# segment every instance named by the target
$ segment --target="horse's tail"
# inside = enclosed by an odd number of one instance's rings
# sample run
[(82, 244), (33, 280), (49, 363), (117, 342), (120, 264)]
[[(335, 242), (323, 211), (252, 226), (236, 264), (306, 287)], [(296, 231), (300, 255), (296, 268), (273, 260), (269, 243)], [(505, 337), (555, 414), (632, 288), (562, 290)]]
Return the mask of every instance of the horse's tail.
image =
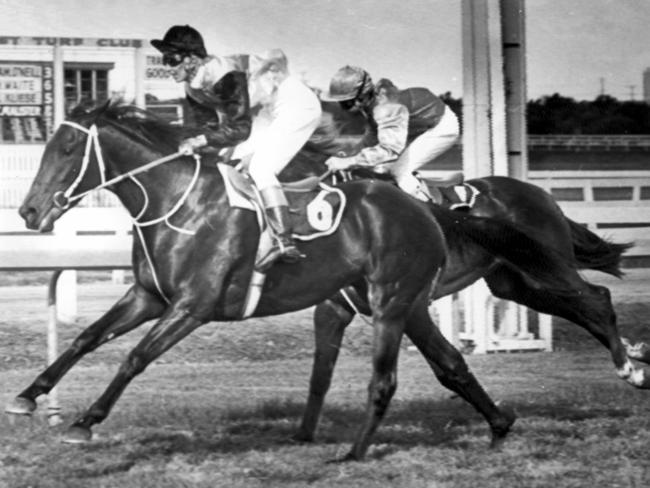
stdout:
[(565, 217), (570, 227), (575, 257), (579, 269), (588, 269), (597, 270), (620, 278), (624, 274), (620, 268), (621, 257), (624, 252), (634, 245), (631, 243), (615, 243), (602, 238), (584, 226), (570, 219)]
[(567, 278), (575, 273), (576, 266), (573, 260), (535, 238), (531, 237), (509, 220), (491, 217), (478, 217), (432, 205), (433, 214), (442, 227), (449, 246), (454, 248), (470, 250), (472, 245), (477, 246), (500, 260), (506, 265), (532, 280), (537, 285), (561, 294), (570, 294), (574, 288)]

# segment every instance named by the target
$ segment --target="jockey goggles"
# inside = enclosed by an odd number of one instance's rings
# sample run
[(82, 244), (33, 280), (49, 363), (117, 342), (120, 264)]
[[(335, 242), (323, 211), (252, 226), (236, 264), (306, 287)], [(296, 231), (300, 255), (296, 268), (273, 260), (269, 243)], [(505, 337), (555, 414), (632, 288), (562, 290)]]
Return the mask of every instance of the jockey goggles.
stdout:
[(174, 53), (167, 53), (163, 54), (162, 61), (163, 65), (172, 67), (176, 67), (180, 65), (183, 61), (184, 57), (182, 54), (176, 52)]

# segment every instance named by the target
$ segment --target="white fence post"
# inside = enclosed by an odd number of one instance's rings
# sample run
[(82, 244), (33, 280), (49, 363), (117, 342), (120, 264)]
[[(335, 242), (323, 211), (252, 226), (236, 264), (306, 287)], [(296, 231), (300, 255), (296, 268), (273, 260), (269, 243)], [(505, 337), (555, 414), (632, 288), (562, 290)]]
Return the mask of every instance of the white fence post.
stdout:
[[(77, 298), (77, 272), (74, 270), (65, 270), (59, 278), (56, 291), (57, 297), (57, 305), (58, 319), (63, 322), (73, 322), (76, 318), (78, 313)], [(55, 232), (57, 236), (63, 236), (67, 240), (73, 240), (76, 235), (76, 229), (74, 225), (74, 219), (69, 218), (69, 213), (57, 222)]]

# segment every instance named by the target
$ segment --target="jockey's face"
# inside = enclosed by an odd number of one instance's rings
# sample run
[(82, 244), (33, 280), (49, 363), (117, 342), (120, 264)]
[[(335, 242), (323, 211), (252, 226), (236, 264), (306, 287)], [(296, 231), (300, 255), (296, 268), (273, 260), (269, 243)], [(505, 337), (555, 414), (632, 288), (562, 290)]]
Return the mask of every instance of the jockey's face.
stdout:
[(360, 104), (358, 100), (354, 99), (352, 100), (347, 100), (339, 102), (340, 105), (343, 110), (350, 112), (357, 112), (359, 111), (363, 108), (362, 104)]
[(189, 81), (190, 75), (188, 68), (191, 60), (190, 56), (177, 53), (167, 53), (163, 55), (163, 64), (169, 68), (171, 74), (175, 81), (179, 83)]

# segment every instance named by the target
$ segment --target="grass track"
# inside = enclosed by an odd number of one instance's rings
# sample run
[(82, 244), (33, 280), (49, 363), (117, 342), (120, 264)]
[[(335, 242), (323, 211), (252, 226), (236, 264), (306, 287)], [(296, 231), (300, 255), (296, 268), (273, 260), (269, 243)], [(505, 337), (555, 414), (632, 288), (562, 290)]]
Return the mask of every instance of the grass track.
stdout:
[[(418, 353), (401, 353), (398, 390), (366, 462), (334, 465), (325, 462), (346, 452), (363, 410), (370, 367), (367, 355), (371, 331), (359, 321), (350, 327), (315, 445), (296, 445), (289, 440), (304, 406), (311, 356), (311, 319), (308, 311), (272, 319), (220, 326), (212, 323), (173, 349), (131, 384), (108, 420), (96, 428), (97, 440), (87, 447), (72, 447), (58, 443), (61, 428), (49, 429), (42, 414), (12, 422), (0, 415), (0, 488), (42, 487), (301, 487), (305, 486), (404, 487), (642, 487), (650, 485), (650, 397), (616, 379), (607, 352), (566, 324), (557, 322), (558, 352), (467, 357), (469, 365), (493, 397), (514, 405), (520, 418), (502, 451), (489, 451), (487, 426), (472, 409), (440, 386)], [(39, 370), (44, 350), (44, 310), (34, 304), (43, 299), (42, 288), (4, 288), (0, 298), (4, 313), (0, 319), (0, 401), (2, 405), (28, 384)], [(103, 391), (126, 351), (137, 341), (139, 331), (106, 346), (78, 364), (61, 383), (60, 394), (67, 424)], [(623, 330), (649, 335), (643, 328), (649, 312), (646, 274), (632, 273), (628, 282), (604, 281), (612, 287)], [(82, 320), (61, 329), (61, 344), (67, 344), (89, 319), (107, 308), (118, 290), (95, 285), (82, 286)]]

